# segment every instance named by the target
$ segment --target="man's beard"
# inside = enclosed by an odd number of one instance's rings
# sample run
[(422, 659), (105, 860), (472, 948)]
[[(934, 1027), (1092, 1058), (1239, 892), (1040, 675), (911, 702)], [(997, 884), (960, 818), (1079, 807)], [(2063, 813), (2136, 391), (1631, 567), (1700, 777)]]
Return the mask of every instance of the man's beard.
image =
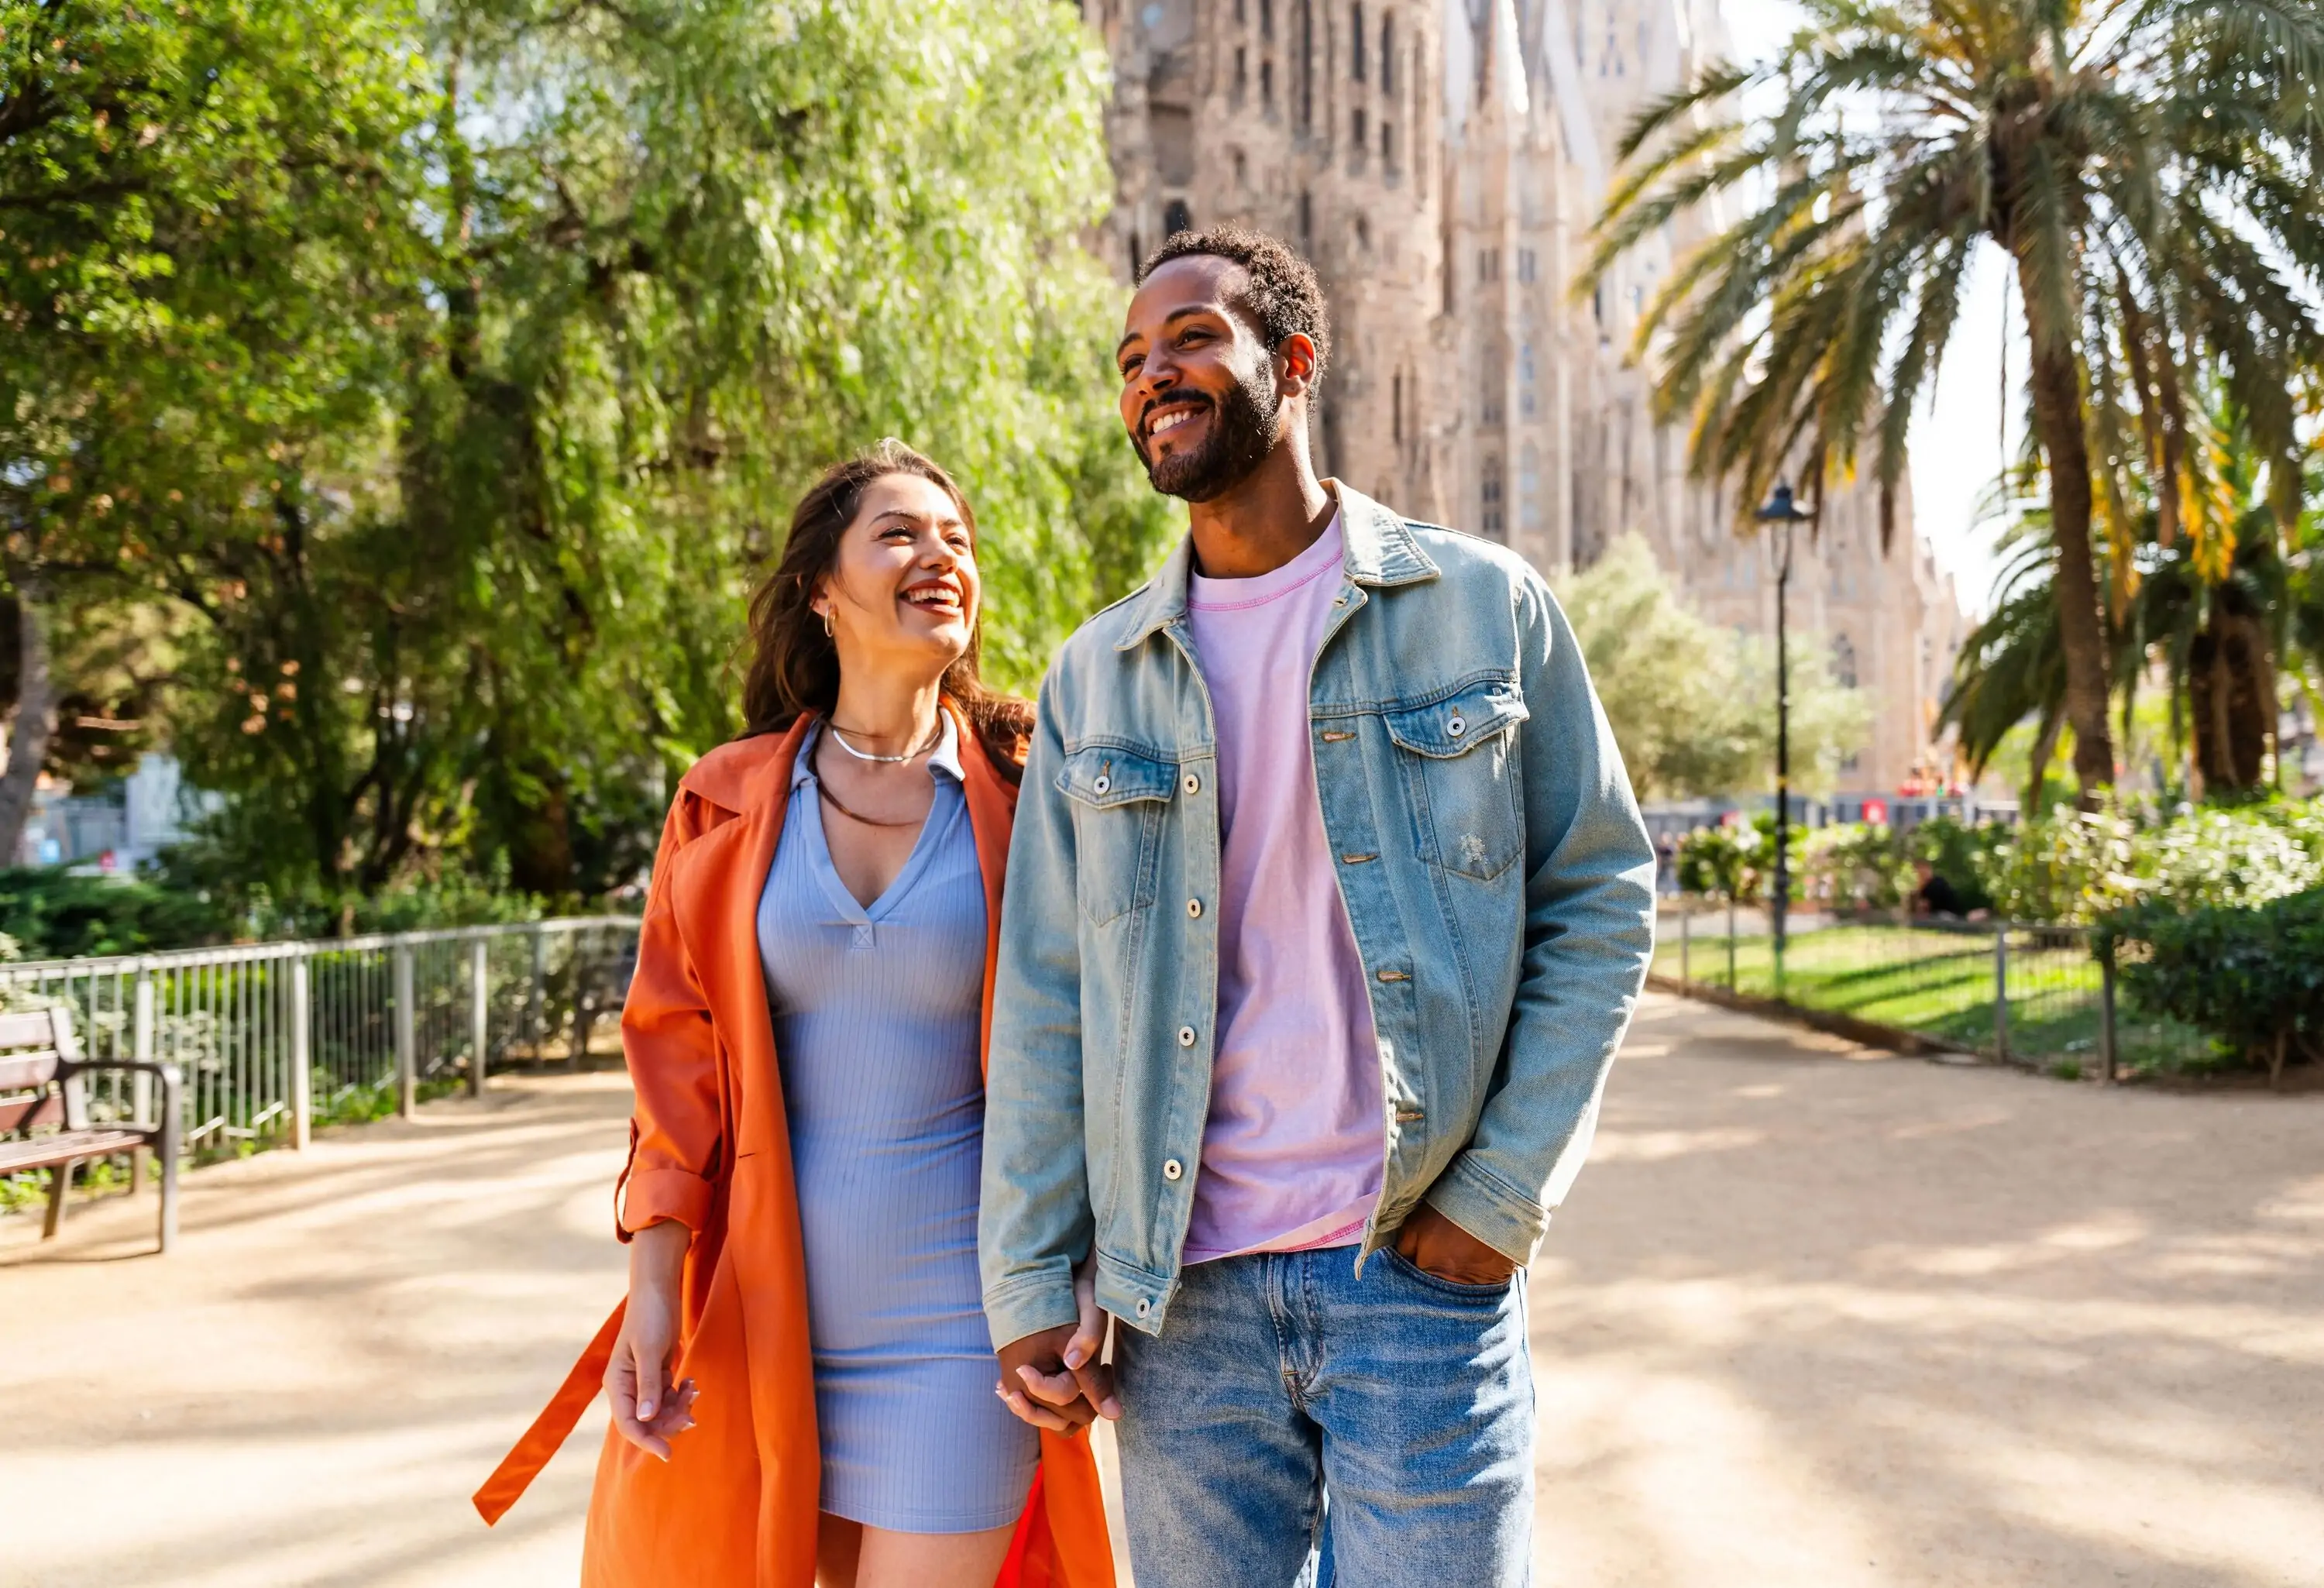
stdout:
[(1276, 392), (1271, 365), (1262, 364), (1259, 370), (1237, 381), (1221, 402), (1205, 399), (1212, 419), (1209, 436), (1200, 447), (1190, 451), (1181, 448), (1158, 460), (1150, 454), (1143, 437), (1133, 439), (1156, 491), (1194, 503), (1210, 501), (1244, 480), (1266, 457), (1275, 442), (1281, 399)]

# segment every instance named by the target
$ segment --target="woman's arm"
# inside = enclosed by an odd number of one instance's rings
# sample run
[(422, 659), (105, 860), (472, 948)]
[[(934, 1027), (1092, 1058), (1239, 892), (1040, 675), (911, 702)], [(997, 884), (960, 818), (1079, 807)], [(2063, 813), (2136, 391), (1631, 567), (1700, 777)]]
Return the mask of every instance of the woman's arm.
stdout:
[(673, 1386), (669, 1377), (678, 1336), (682, 1272), (692, 1233), (680, 1223), (666, 1219), (635, 1233), (631, 1245), (629, 1294), (622, 1325), (604, 1379), (615, 1427), (629, 1442), (667, 1462), (670, 1437), (694, 1426), (690, 1412), (696, 1390), (692, 1380)]
[(716, 1050), (708, 1008), (676, 922), (671, 878), (679, 852), (710, 825), (698, 803), (681, 791), (666, 822), (641, 932), (637, 964), (621, 1023), (634, 1095), (631, 1155), (622, 1175), (616, 1233), (631, 1244), (630, 1285), (624, 1316), (604, 1380), (618, 1431), (640, 1448), (667, 1461), (669, 1437), (693, 1426), (694, 1385), (669, 1381), (682, 1316), (682, 1289), (687, 1255), (706, 1216), (724, 1145)]

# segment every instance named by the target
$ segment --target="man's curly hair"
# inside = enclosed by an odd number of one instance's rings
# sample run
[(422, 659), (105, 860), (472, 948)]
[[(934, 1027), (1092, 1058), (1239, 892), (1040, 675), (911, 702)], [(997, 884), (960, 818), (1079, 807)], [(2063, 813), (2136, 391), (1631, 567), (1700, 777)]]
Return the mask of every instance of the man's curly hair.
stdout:
[(1140, 285), (1164, 263), (1194, 254), (1225, 259), (1244, 268), (1249, 283), (1242, 304), (1259, 327), (1270, 353), (1294, 333), (1305, 335), (1316, 349), (1313, 383), (1320, 381), (1328, 364), (1331, 344), (1328, 306), (1311, 264), (1277, 238), (1232, 221), (1204, 231), (1185, 230), (1173, 234), (1148, 255), (1136, 277)]

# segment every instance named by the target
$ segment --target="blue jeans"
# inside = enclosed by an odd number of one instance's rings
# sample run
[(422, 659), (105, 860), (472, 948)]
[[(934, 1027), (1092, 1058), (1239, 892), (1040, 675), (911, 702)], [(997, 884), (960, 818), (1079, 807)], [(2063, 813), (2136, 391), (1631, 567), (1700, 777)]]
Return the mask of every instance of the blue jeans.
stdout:
[(1160, 1335), (1116, 1330), (1116, 1362), (1123, 1415), (1117, 1427), (1132, 1565), (1140, 1588), (1290, 1588), (1312, 1565), (1316, 1583), (1358, 1588), (1525, 1588), (1529, 1573), (1535, 1417), (1522, 1275), (1498, 1288), (1457, 1285), (1425, 1273), (1388, 1249), (1374, 1253), (1357, 1278), (1354, 1248), (1233, 1258), (1189, 1266)]

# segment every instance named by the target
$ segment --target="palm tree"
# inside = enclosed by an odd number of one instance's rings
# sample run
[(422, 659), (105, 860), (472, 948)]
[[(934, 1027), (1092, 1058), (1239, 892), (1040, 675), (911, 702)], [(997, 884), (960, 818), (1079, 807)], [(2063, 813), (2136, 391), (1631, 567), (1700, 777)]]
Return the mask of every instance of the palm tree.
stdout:
[[(2245, 795), (2261, 788), (2278, 720), (2277, 671), (2285, 665), (2310, 689), (2324, 657), (2316, 621), (2307, 522), (2300, 519), (2291, 537), (2279, 536), (2271, 473), (2253, 447), (2246, 418), (2230, 402), (2217, 400), (2190, 439), (2203, 456), (2209, 488), (2201, 509), (2219, 528), (2202, 540), (2164, 540), (2162, 501), (2141, 512), (2135, 585), (2125, 607), (2125, 638), (2128, 652), (2161, 660), (2172, 689), (2173, 713), (2202, 792), (2218, 795)], [(2293, 481), (2297, 502), (2315, 502), (2319, 483), (2313, 471)]]
[(1979, 777), (2009, 733), (2029, 719), (2037, 724), (2021, 807), (2028, 820), (2040, 814), (2042, 790), (2063, 727), (2066, 679), (2058, 638), (2057, 605), (2052, 577), (2056, 557), (2047, 536), (2028, 519), (2012, 529), (2013, 542), (1995, 611), (1967, 635), (1956, 660), (1954, 679), (1944, 704), (1940, 724), (1954, 728), (1958, 744), (1973, 774)]
[[(2295, 456), (2294, 370), (2314, 367), (2324, 337), (2311, 294), (2324, 273), (2324, 233), (2314, 198), (2324, 107), (2324, 16), (2306, 0), (1808, 0), (1808, 20), (1781, 59), (1749, 69), (1720, 64), (1643, 112), (1621, 145), (1624, 167), (1599, 225), (1584, 294), (1627, 248), (1712, 198), (1742, 200), (1741, 214), (1680, 263), (1644, 312), (1634, 351), (1655, 367), (1659, 416), (1691, 421), (1693, 466), (1704, 477), (1736, 476), (1747, 504), (1804, 456), (1813, 492), (1851, 473), (1868, 443), (1887, 530), (1912, 415), (1949, 345), (1973, 256), (1989, 242), (2010, 259), (2031, 341), (2032, 438), (2047, 462), (2064, 707), (2085, 801), (2114, 777), (2106, 632), (2093, 529), (2126, 549), (2124, 473), (2144, 464), (2163, 488), (2164, 541), (2214, 527), (2200, 513), (2201, 462), (2186, 444), (2193, 368), (2216, 367), (2271, 459)], [(1772, 115), (1742, 113), (1765, 97), (1780, 98)]]
[[(2147, 662), (2155, 664), (2170, 694), (2174, 753), (2191, 760), (2190, 785), (2211, 796), (2245, 796), (2261, 788), (2277, 718), (2277, 673), (2284, 668), (2312, 697), (2324, 679), (2324, 583), (2315, 574), (2319, 541), (2313, 512), (2303, 512), (2289, 542), (2279, 534), (2273, 469), (2255, 451), (2246, 418), (2212, 388), (2212, 402), (2190, 436), (2211, 488), (2200, 509), (2217, 527), (2201, 540), (2181, 535), (2164, 544), (2164, 506), (2142, 476), (2134, 475), (2123, 521), (2132, 527), (2128, 554), (2111, 542), (2100, 549), (2093, 579), (2116, 594), (2106, 616), (2110, 665), (2126, 733)], [(2028, 719), (2037, 724), (2025, 808), (2032, 814), (2063, 720), (2065, 687), (2054, 592), (2055, 549), (2047, 508), (2026, 500), (2040, 473), (2030, 462), (2016, 471), (2019, 499), (1990, 503), (1987, 516), (2015, 513), (2004, 543), (2007, 559), (1996, 611), (1966, 637), (1942, 715), (1972, 767), (1980, 772), (2006, 734)], [(2312, 451), (2295, 501), (2303, 505), (2324, 500), (2324, 451)]]

